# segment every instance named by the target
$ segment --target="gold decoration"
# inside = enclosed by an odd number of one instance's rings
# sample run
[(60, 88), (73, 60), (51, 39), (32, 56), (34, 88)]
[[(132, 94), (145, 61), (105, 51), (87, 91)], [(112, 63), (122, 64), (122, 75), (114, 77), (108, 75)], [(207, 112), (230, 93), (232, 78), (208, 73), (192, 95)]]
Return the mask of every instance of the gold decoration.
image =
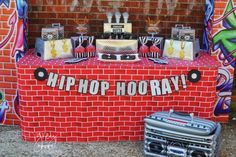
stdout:
[(186, 42), (182, 41), (181, 42), (181, 49), (179, 53), (180, 60), (181, 58), (183, 60), (185, 57), (185, 51), (184, 50)]
[(88, 26), (89, 20), (88, 21), (87, 17), (86, 15), (84, 19), (75, 19), (74, 21), (76, 24), (76, 29), (78, 32), (76, 33), (83, 35), (88, 33), (89, 29), (89, 24)]
[(174, 46), (173, 48), (174, 41), (172, 40), (170, 40), (170, 47), (168, 47), (167, 51), (170, 57), (171, 56), (172, 56), (174, 52)]
[(146, 24), (146, 32), (153, 35), (156, 34), (158, 34), (160, 31), (160, 27), (159, 29), (160, 20), (158, 16), (155, 20), (150, 20), (149, 16), (147, 20), (145, 20)]
[(65, 39), (62, 40), (63, 44), (62, 46), (64, 53), (68, 53), (69, 51), (69, 47), (67, 43), (67, 40)]
[(89, 20), (88, 19), (86, 15), (84, 19), (76, 19), (73, 21), (77, 24), (75, 25), (86, 24), (84, 25), (88, 24)]
[(51, 54), (53, 58), (56, 58), (57, 56), (57, 52), (55, 48), (55, 41), (53, 40), (54, 41), (50, 41), (50, 45), (52, 49), (51, 50)]

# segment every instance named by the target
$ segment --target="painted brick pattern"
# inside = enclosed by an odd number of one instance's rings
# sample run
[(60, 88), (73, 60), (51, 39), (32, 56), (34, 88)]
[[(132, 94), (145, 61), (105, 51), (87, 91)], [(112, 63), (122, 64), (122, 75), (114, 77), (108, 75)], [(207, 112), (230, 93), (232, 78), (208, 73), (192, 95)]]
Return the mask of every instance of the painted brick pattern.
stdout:
[[(16, 67), (15, 58), (11, 57), (10, 57), (13, 46), (15, 41), (14, 42), (16, 35), (16, 28), (15, 30), (9, 41), (7, 43), (3, 48), (0, 48), (0, 90), (5, 94), (5, 98), (8, 102), (10, 107), (7, 111), (6, 117), (4, 121), (4, 124), (11, 125), (18, 125), (20, 122), (14, 111), (14, 103), (13, 103), (16, 93), (17, 84), (17, 80)], [(8, 24), (9, 17), (12, 15), (15, 10), (15, 2), (11, 1), (9, 5), (11, 7), (7, 8), (6, 9), (5, 5), (1, 5), (0, 8), (0, 43), (5, 39), (9, 32), (10, 28)]]
[[(99, 8), (95, 1), (93, 3), (94, 7), (90, 7), (93, 12), (83, 12), (83, 8), (79, 7), (73, 11), (69, 13), (65, 13), (61, 12), (63, 7), (61, 3), (62, 2), (66, 11), (70, 10), (70, 8), (72, 1), (70, 1), (67, 5), (65, 1), (57, 1), (47, 0), (49, 1), (30, 0), (29, 17), (29, 24), (30, 22), (29, 31), (29, 40), (30, 45), (34, 45), (34, 38), (40, 36), (40, 30), (43, 25), (59, 21), (53, 19), (60, 19), (59, 23), (60, 22), (66, 26), (66, 34), (70, 34), (69, 30), (73, 29), (73, 18), (83, 18), (87, 15), (90, 20), (90, 24), (92, 25), (91, 30), (94, 30), (95, 34), (102, 30), (101, 25), (104, 19), (105, 19), (104, 14), (105, 11), (99, 11)], [(16, 76), (15, 63), (14, 59), (10, 57), (10, 52), (14, 43), (15, 37), (15, 31), (9, 43), (0, 50), (0, 88), (6, 95), (6, 99), (10, 104), (10, 109), (7, 113), (6, 120), (4, 124), (19, 124), (19, 120), (13, 110), (13, 102), (17, 86), (16, 80)], [(162, 31), (163, 35), (169, 34), (170, 25), (174, 25), (175, 21), (180, 21), (189, 24), (194, 27), (198, 29), (197, 33), (199, 37), (202, 26), (202, 21), (204, 14), (203, 10), (205, 1), (198, 1), (196, 0), (192, 2), (197, 2), (197, 5), (194, 5), (191, 14), (185, 10), (178, 7), (183, 6), (182, 8), (186, 8), (186, 6), (192, 6), (188, 2), (183, 0), (179, 0), (175, 11), (173, 15), (169, 15), (165, 16), (167, 11), (167, 6), (164, 2), (161, 12), (162, 25)], [(143, 6), (143, 1), (138, 0), (134, 2), (127, 1), (120, 7), (122, 11), (129, 11), (131, 14), (130, 20), (135, 23), (135, 29), (139, 34), (144, 33), (143, 23), (143, 19), (148, 16), (154, 18), (157, 14), (154, 13), (161, 10), (156, 9), (158, 5), (155, 0), (150, 0), (150, 9), (137, 9), (136, 5), (137, 6)], [(9, 30), (9, 26), (7, 24), (8, 17), (10, 16), (15, 7), (15, 2), (11, 0), (10, 9), (8, 9), (1, 4), (0, 11), (0, 40), (1, 42)], [(216, 3), (215, 8), (216, 10), (215, 15), (215, 19), (219, 18), (222, 15), (227, 1), (225, 0), (216, 0), (215, 3)], [(218, 118), (219, 121), (228, 121), (228, 116)], [(110, 1), (102, 1), (102, 6), (109, 6)], [(220, 30), (222, 26), (218, 25), (214, 27), (214, 33), (218, 30)], [(192, 14), (196, 15), (193, 17), (195, 18), (187, 16)], [(107, 10), (109, 10), (113, 7), (107, 7)], [(233, 69), (229, 70), (233, 73)], [(144, 8), (149, 5), (147, 5), (142, 8)], [(187, 15), (184, 17), (182, 15)], [(99, 20), (96, 22), (97, 18)], [(202, 16), (202, 18), (198, 17)], [(51, 5), (56, 4), (58, 5)], [(114, 70), (107, 70), (110, 71)]]
[[(65, 26), (65, 33), (67, 37), (68, 37), (76, 33), (74, 19), (82, 19), (86, 16), (88, 17), (90, 26), (90, 34), (94, 35), (98, 35), (103, 32), (103, 23), (106, 19), (105, 11), (112, 11), (119, 10), (122, 12), (128, 11), (130, 14), (130, 20), (133, 24), (133, 33), (141, 35), (146, 34), (144, 21), (148, 16), (152, 19), (155, 19), (157, 15), (160, 16), (161, 22), (161, 35), (168, 37), (170, 36), (171, 28), (173, 26), (177, 23), (183, 23), (188, 26), (191, 26), (197, 30), (197, 37), (202, 38), (203, 28), (205, 1), (203, 0), (194, 0), (190, 2), (185, 0), (178, 0), (166, 1), (162, 0), (158, 1), (154, 0), (150, 0), (142, 1), (144, 0), (126, 1), (122, 0), (118, 1), (112, 0), (90, 0), (84, 1), (77, 0), (63, 1), (49, 0), (45, 1), (33, 0), (29, 0), (29, 44), (33, 47), (35, 42), (35, 38), (41, 36), (40, 32), (42, 27), (46, 25), (53, 23), (51, 22), (57, 23), (59, 22)], [(79, 2), (73, 7), (74, 2)]]
[[(120, 64), (112, 64), (99, 62), (95, 59), (74, 65), (68, 65), (52, 64), (53, 61), (41, 62), (36, 61), (31, 63), (30, 59), (31, 55), (27, 55), (18, 63), (18, 84), (20, 95), (20, 108), (22, 119), (21, 127), (23, 139), (27, 141), (34, 141), (38, 140), (36, 135), (48, 133), (56, 137), (58, 141), (78, 141), (82, 142), (93, 141), (112, 141), (135, 140), (143, 140), (144, 121), (144, 117), (158, 111), (167, 111), (172, 108), (178, 111), (192, 112), (197, 116), (209, 119), (213, 119), (213, 114), (216, 95), (216, 78), (218, 66), (217, 62), (208, 57), (208, 61), (214, 63), (213, 66), (208, 65), (196, 66), (190, 62), (185, 66), (176, 67), (170, 64), (166, 66), (158, 65), (148, 65), (149, 61), (144, 59), (138, 64), (131, 64), (123, 66)], [(115, 85), (117, 81), (123, 81), (127, 82), (131, 80), (136, 81), (168, 78), (177, 75), (184, 74), (193, 69), (197, 69), (201, 71), (202, 75), (202, 79), (197, 83), (191, 83), (187, 80), (187, 90), (180, 87), (180, 91), (169, 95), (151, 97), (150, 92), (145, 96), (136, 95), (134, 96), (116, 96), (115, 91)], [(67, 92), (63, 90), (58, 90), (58, 86), (54, 88), (46, 86), (46, 80), (41, 82), (34, 79), (34, 70), (41, 65), (48, 70), (46, 71), (74, 77), (78, 80), (83, 79), (93, 80), (95, 79), (100, 81), (105, 80), (110, 82), (110, 88), (105, 96), (85, 94), (81, 94), (77, 92), (78, 86), (72, 87), (71, 91)], [(93, 60), (97, 62), (92, 66)]]

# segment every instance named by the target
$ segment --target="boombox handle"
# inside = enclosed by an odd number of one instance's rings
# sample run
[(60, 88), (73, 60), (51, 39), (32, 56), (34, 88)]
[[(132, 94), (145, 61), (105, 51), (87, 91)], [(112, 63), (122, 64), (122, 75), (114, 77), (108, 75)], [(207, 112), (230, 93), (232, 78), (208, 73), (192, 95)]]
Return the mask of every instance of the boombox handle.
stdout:
[(175, 28), (183, 28), (185, 26), (182, 24), (175, 24)]
[(52, 23), (52, 27), (61, 27), (61, 24), (59, 23)]
[(191, 28), (190, 26), (186, 26), (186, 27), (182, 24), (176, 24), (175, 27), (176, 28), (188, 29), (192, 29)]
[(191, 31), (191, 27), (189, 26), (185, 27), (182, 28), (184, 29), (190, 29)]
[(174, 114), (177, 115), (186, 117), (190, 117), (191, 119), (191, 121), (193, 121), (194, 115), (193, 113), (187, 114), (189, 113), (177, 112), (172, 109), (170, 109), (169, 113), (169, 117), (172, 117), (170, 116)]

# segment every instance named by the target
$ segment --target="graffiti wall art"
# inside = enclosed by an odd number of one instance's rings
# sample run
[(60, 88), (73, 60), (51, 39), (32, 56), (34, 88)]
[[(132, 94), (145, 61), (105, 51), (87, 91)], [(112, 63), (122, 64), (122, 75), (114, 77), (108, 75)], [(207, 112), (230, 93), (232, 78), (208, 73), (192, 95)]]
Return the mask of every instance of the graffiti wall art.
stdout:
[[(8, 33), (3, 36), (0, 40), (0, 50), (6, 51), (7, 53), (6, 47), (8, 47), (7, 49), (10, 49), (10, 52), (8, 56), (10, 61), (12, 58), (15, 63), (15, 67), (19, 59), (23, 57), (26, 51), (27, 47), (27, 21), (28, 1), (26, 0), (17, 0), (13, 1), (7, 0), (0, 0), (0, 10), (7, 10), (9, 11), (3, 15), (8, 17), (8, 19), (6, 23), (8, 27), (8, 29), (7, 27)], [(15, 99), (5, 100), (4, 96), (4, 100), (0, 101), (0, 124), (4, 124), (6, 116), (9, 110), (12, 106), (12, 110), (17, 116), (19, 119), (19, 106), (18, 93), (16, 88), (15, 90)], [(9, 88), (11, 87), (5, 87), (5, 94), (12, 95), (12, 89)], [(12, 10), (12, 12), (11, 12), (8, 10)], [(15, 76), (10, 76), (11, 78)], [(0, 18), (1, 20), (1, 16), (0, 14)], [(3, 22), (5, 22), (4, 19)], [(10, 63), (12, 63), (11, 60)]]
[(233, 82), (234, 72), (236, 57), (236, 15), (235, 10), (236, 12), (236, 6), (234, 6), (233, 1), (234, 0), (229, 0), (226, 6), (224, 13), (221, 17), (217, 19), (212, 22), (214, 27), (215, 26), (220, 25), (221, 27), (213, 36), (213, 48), (214, 54), (217, 54), (217, 58), (222, 65), (222, 66), (219, 70), (218, 78), (217, 79), (218, 83), (217, 87), (218, 95), (218, 100), (216, 104), (215, 112), (214, 112), (216, 116), (227, 115), (229, 114), (230, 110), (231, 97), (232, 93)]
[(5, 119), (6, 119), (6, 113), (9, 108), (9, 104), (8, 103), (5, 99), (4, 93), (1, 91), (0, 92), (0, 124), (3, 124)]
[(206, 0), (205, 10), (205, 14), (204, 25), (205, 29), (203, 34), (203, 38), (202, 49), (206, 50), (209, 54), (210, 54), (212, 50), (211, 46), (212, 48), (212, 36), (213, 24), (212, 24), (214, 12), (214, 0)]
[(222, 65), (226, 67), (231, 66), (234, 68), (235, 67), (236, 53), (236, 15), (235, 10), (236, 12), (236, 7), (233, 7), (233, 1), (231, 0), (228, 3), (223, 16), (215, 21), (214, 22), (215, 25), (221, 22), (222, 24), (222, 28), (219, 32), (215, 34), (213, 38), (214, 50), (220, 50), (218, 57), (218, 58), (222, 63)]

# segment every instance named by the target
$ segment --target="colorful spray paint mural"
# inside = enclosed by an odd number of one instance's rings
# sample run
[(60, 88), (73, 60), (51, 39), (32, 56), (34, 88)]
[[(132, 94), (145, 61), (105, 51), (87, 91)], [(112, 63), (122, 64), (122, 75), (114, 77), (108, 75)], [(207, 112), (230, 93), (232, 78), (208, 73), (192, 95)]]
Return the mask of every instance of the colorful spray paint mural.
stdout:
[(9, 104), (8, 103), (5, 99), (4, 93), (1, 91), (0, 92), (0, 123), (3, 123), (6, 117), (6, 112), (9, 108)]
[[(13, 49), (12, 47), (11, 57), (15, 57), (16, 61), (17, 62), (24, 54), (26, 48), (27, 50), (27, 38), (26, 34), (27, 26), (27, 16), (28, 6), (28, 2), (24, 0), (16, 0), (15, 3), (16, 7), (15, 9), (9, 17), (8, 22), (9, 28), (9, 32), (5, 38), (1, 41), (0, 42), (0, 47), (1, 49), (5, 47), (3, 46), (6, 46), (13, 35), (14, 31), (16, 31), (16, 36), (14, 42)], [(6, 7), (9, 8), (10, 6), (10, 0), (0, 0), (0, 10), (2, 7)]]
[[(225, 116), (229, 115), (230, 109), (231, 97), (232, 93), (233, 81), (234, 74), (233, 74), (235, 66), (236, 48), (236, 13), (235, 15), (236, 6), (235, 8), (232, 0), (228, 1), (224, 12), (222, 16), (217, 19), (213, 19), (213, 15), (215, 15), (215, 0), (206, 0), (205, 23), (205, 30), (203, 40), (203, 48), (213, 55), (217, 57), (218, 61), (223, 65), (219, 70), (217, 81), (218, 81), (217, 90), (218, 98), (215, 109), (214, 113), (216, 117)], [(218, 28), (221, 27), (213, 34), (214, 29)]]
[[(12, 57), (16, 67), (16, 62), (18, 62), (21, 57), (23, 57), (27, 48), (27, 37), (26, 33), (27, 29), (27, 17), (28, 5), (28, 1), (24, 0), (17, 0), (13, 1), (7, 0), (0, 0), (0, 11), (4, 12), (2, 13), (1, 14), (0, 19), (8, 16), (7, 24), (2, 24), (8, 26), (7, 28), (3, 28), (8, 30), (8, 33), (2, 38), (0, 38), (0, 50), (5, 51), (3, 58), (8, 61), (8, 60), (5, 56), (8, 51), (4, 49), (7, 47), (10, 47), (9, 59), (9, 62), (12, 63)], [(19, 113), (19, 107), (18, 94), (17, 89), (11, 90), (13, 89), (5, 88), (3, 87), (1, 94), (0, 109), (0, 124), (4, 124), (6, 118), (5, 118), (11, 106), (11, 111), (14, 111), (18, 118), (20, 118)], [(15, 93), (15, 99), (13, 100), (5, 100), (5, 96), (4, 95), (9, 93), (11, 94)], [(11, 74), (15, 72), (13, 71), (8, 70), (12, 73)], [(12, 102), (10, 106), (8, 102)], [(14, 76), (9, 76), (13, 79)], [(12, 65), (11, 68), (13, 69)], [(3, 78), (6, 80), (8, 79)]]
[(202, 48), (208, 52), (210, 55), (212, 48), (212, 34), (213, 24), (212, 24), (214, 12), (214, 0), (206, 0), (205, 11), (205, 16), (204, 23), (205, 29), (203, 35), (203, 41)]
[(233, 74), (235, 66), (236, 56), (236, 13), (235, 15), (236, 7), (235, 8), (232, 0), (229, 0), (226, 7), (223, 15), (219, 18), (214, 21), (213, 24), (215, 26), (220, 24), (221, 28), (218, 32), (214, 34), (213, 39), (213, 49), (215, 54), (217, 54), (217, 59), (221, 62), (222, 66), (219, 70), (218, 80), (218, 84), (217, 88), (218, 92), (218, 100), (216, 104), (215, 112), (214, 112), (216, 116), (220, 116), (229, 114), (230, 110), (231, 97), (232, 93), (233, 81), (234, 74)]

